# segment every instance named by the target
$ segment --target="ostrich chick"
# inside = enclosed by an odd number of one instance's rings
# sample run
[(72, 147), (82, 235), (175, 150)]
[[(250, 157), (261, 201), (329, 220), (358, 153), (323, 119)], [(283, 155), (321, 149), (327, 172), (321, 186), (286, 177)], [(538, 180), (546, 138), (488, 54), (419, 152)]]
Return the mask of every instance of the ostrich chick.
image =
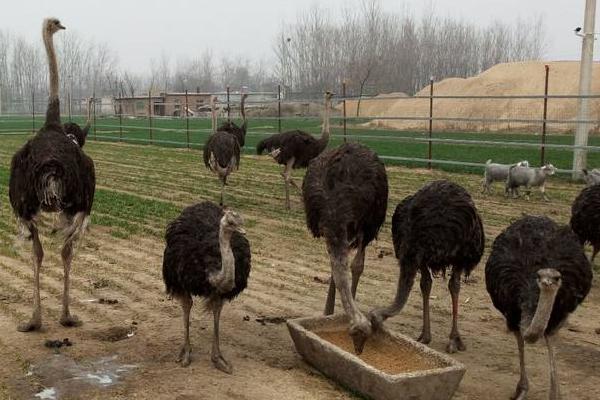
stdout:
[(231, 210), (222, 208), (211, 202), (203, 202), (184, 209), (180, 216), (169, 224), (166, 231), (166, 244), (163, 263), (163, 276), (167, 293), (181, 302), (183, 312), (184, 334), (184, 342), (177, 360), (184, 366), (190, 365), (191, 349), (189, 337), (189, 321), (190, 311), (193, 303), (192, 296), (198, 296), (204, 298), (206, 309), (212, 311), (214, 319), (214, 329), (211, 361), (217, 369), (227, 373), (232, 373), (232, 366), (222, 355), (219, 345), (219, 322), (222, 306), (226, 300), (230, 301), (246, 288), (251, 266), (250, 246), (242, 227), (243, 221), (240, 215)]

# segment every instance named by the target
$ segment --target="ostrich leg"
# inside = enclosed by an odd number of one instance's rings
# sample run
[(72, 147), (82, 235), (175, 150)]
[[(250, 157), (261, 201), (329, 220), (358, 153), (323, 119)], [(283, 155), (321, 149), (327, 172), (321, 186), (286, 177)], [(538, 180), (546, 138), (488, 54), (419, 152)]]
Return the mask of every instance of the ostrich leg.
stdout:
[(189, 365), (191, 361), (190, 357), (191, 355), (191, 347), (189, 337), (189, 327), (190, 323), (189, 321), (190, 311), (193, 304), (193, 300), (189, 294), (184, 294), (179, 299), (181, 303), (183, 314), (184, 336), (184, 343), (181, 347), (177, 360), (181, 365), (185, 367)]
[(549, 400), (561, 400), (559, 382), (557, 378), (557, 373), (556, 369), (554, 349), (553, 342), (553, 337), (549, 336), (545, 336), (545, 340), (547, 348), (549, 358), (550, 378), (550, 389)]
[(218, 369), (228, 374), (232, 374), (233, 370), (231, 365), (222, 355), (219, 344), (220, 341), (219, 337), (219, 333), (220, 315), (222, 309), (223, 303), (222, 299), (217, 299), (212, 306), (214, 321), (213, 344), (212, 349), (211, 360), (214, 366)]
[(458, 304), (460, 288), (460, 273), (453, 270), (448, 285), (452, 300), (452, 327), (449, 339), (450, 339), (445, 351), (449, 353), (455, 353), (457, 350), (461, 351), (465, 351), (466, 347), (463, 342), (458, 329)]
[(422, 332), (417, 340), (424, 344), (429, 344), (431, 340), (430, 316), (429, 307), (430, 294), (432, 286), (431, 272), (425, 268), (421, 270), (420, 288), (422, 296), (423, 306), (423, 319)]
[(329, 315), (333, 314), (335, 305), (336, 288), (334, 279), (333, 274), (332, 274), (330, 278), (330, 282), (328, 292), (325, 309), (324, 311), (324, 315)]
[(294, 156), (288, 160), (288, 161), (285, 166), (284, 171), (282, 174), (285, 183), (286, 209), (290, 209), (291, 208), (290, 204), (290, 200), (289, 187), (290, 183), (294, 184), (297, 187), (291, 176), (291, 173), (295, 160)]
[(34, 222), (31, 221), (24, 224), (28, 227), (31, 234), (33, 255), (33, 273), (34, 277), (33, 306), (32, 316), (29, 322), (22, 323), (18, 325), (17, 330), (21, 332), (25, 332), (39, 330), (41, 327), (42, 322), (41, 313), (41, 304), (39, 288), (40, 278), (40, 271), (44, 255), (42, 246), (39, 237), (38, 230)]
[(75, 242), (82, 236), (87, 224), (87, 216), (83, 213), (78, 213), (74, 215), (65, 215), (68, 224), (65, 230), (66, 239), (61, 252), (61, 256), (64, 268), (64, 286), (62, 302), (62, 315), (60, 319), (61, 326), (69, 327), (78, 326), (82, 324), (77, 317), (70, 314), (69, 307), (70, 273), (73, 255), (73, 247)]
[(396, 295), (392, 304), (386, 307), (373, 309), (369, 312), (368, 316), (372, 323), (375, 330), (381, 326), (385, 320), (399, 313), (405, 305), (413, 285), (416, 274), (416, 268), (409, 266), (401, 267)]
[(364, 269), (365, 249), (363, 245), (362, 234), (357, 241), (357, 249), (356, 254), (351, 265), (352, 279), (352, 283), (351, 290), (353, 299), (356, 297), (356, 292), (359, 281), (361, 276)]
[(520, 370), (520, 379), (514, 394), (511, 396), (511, 400), (525, 400), (528, 390), (528, 381), (525, 364), (525, 359), (524, 340), (521, 332), (515, 332), (515, 336), (517, 340), (518, 348), (519, 352)]

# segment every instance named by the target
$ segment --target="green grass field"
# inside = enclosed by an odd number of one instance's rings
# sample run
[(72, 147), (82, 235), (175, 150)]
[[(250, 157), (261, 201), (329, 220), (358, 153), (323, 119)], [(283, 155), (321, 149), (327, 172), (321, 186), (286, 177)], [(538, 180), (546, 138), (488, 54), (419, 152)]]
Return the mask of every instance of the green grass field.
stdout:
[[(151, 122), (145, 118), (123, 118), (121, 126), (119, 118), (113, 117), (96, 118), (96, 124), (90, 133), (90, 140), (111, 141), (119, 141), (142, 144), (152, 144), (170, 147), (186, 147), (189, 142), (191, 148), (201, 148), (210, 133), (210, 121), (206, 119), (189, 119), (189, 139), (188, 139), (185, 119), (163, 118), (153, 118)], [(421, 167), (425, 165), (421, 162), (394, 160), (393, 157), (417, 158), (426, 159), (428, 154), (428, 143), (411, 141), (408, 138), (425, 139), (427, 133), (377, 129), (349, 126), (347, 133), (348, 140), (362, 142), (377, 151), (387, 163)], [(519, 147), (498, 145), (439, 143), (434, 142), (432, 148), (432, 159), (472, 163), (483, 163), (488, 159), (503, 163), (511, 163), (526, 159), (533, 165), (540, 165), (541, 157), (539, 147)], [(433, 139), (477, 140), (499, 142), (507, 142), (540, 143), (540, 135), (529, 133), (509, 133), (433, 132)], [(278, 132), (278, 123), (277, 119), (250, 119), (246, 147), (246, 153), (252, 153), (257, 142), (267, 135)], [(0, 118), (0, 135), (18, 132), (31, 132), (33, 125), (30, 116)], [(301, 129), (317, 135), (320, 133), (320, 118), (294, 118), (282, 120), (282, 130)], [(546, 149), (546, 161), (561, 169), (570, 169), (573, 155), (571, 149)], [(573, 135), (552, 133), (547, 136), (547, 144), (573, 145)], [(450, 171), (471, 172), (481, 172), (480, 167), (439, 164), (435, 167)], [(343, 131), (337, 119), (332, 128), (333, 137), (329, 146), (337, 145), (343, 141)], [(600, 152), (589, 152), (588, 163), (591, 168), (600, 165)], [(590, 137), (589, 145), (600, 146), (600, 137)], [(41, 114), (36, 120), (35, 127), (39, 128), (44, 120)], [(74, 118), (74, 122), (83, 123), (82, 118)]]

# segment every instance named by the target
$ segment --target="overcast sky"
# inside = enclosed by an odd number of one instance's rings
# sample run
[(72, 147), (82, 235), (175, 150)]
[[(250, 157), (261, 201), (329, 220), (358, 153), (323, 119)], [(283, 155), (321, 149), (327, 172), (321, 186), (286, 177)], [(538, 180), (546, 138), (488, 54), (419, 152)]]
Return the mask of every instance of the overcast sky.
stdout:
[[(87, 38), (106, 43), (117, 53), (121, 66), (139, 72), (148, 71), (150, 58), (158, 59), (163, 51), (174, 61), (178, 58), (201, 53), (205, 48), (212, 48), (215, 54), (239, 54), (253, 60), (262, 59), (272, 60), (272, 47), (274, 36), (283, 22), (293, 22), (299, 11), (316, 4), (333, 11), (352, 0), (324, 0), (316, 1), (284, 0), (114, 0), (2, 0), (0, 11), (0, 28), (24, 35), (31, 40), (40, 40), (41, 20), (47, 16), (57, 16), (68, 29), (82, 34)], [(541, 14), (545, 18), (548, 43), (546, 58), (552, 60), (580, 59), (581, 40), (573, 34), (574, 27), (583, 25), (584, 0), (381, 0), (384, 9), (401, 13), (408, 11), (417, 17), (433, 8), (438, 16), (451, 15), (483, 26), (495, 19), (509, 22), (518, 17), (529, 18)], [(597, 48), (595, 60), (600, 56)], [(596, 31), (600, 30), (600, 20)]]

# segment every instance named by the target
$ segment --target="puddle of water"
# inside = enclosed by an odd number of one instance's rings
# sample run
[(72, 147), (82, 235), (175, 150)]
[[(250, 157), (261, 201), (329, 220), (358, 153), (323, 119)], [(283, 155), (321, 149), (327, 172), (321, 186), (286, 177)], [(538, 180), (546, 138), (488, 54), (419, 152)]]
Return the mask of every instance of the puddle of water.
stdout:
[(122, 377), (134, 369), (137, 365), (120, 364), (116, 355), (102, 358), (87, 362), (79, 363), (69, 357), (58, 353), (31, 367), (30, 372), (37, 377), (46, 388), (34, 396), (42, 400), (54, 400), (75, 395), (79, 396), (85, 389), (100, 388), (105, 388), (119, 383)]

